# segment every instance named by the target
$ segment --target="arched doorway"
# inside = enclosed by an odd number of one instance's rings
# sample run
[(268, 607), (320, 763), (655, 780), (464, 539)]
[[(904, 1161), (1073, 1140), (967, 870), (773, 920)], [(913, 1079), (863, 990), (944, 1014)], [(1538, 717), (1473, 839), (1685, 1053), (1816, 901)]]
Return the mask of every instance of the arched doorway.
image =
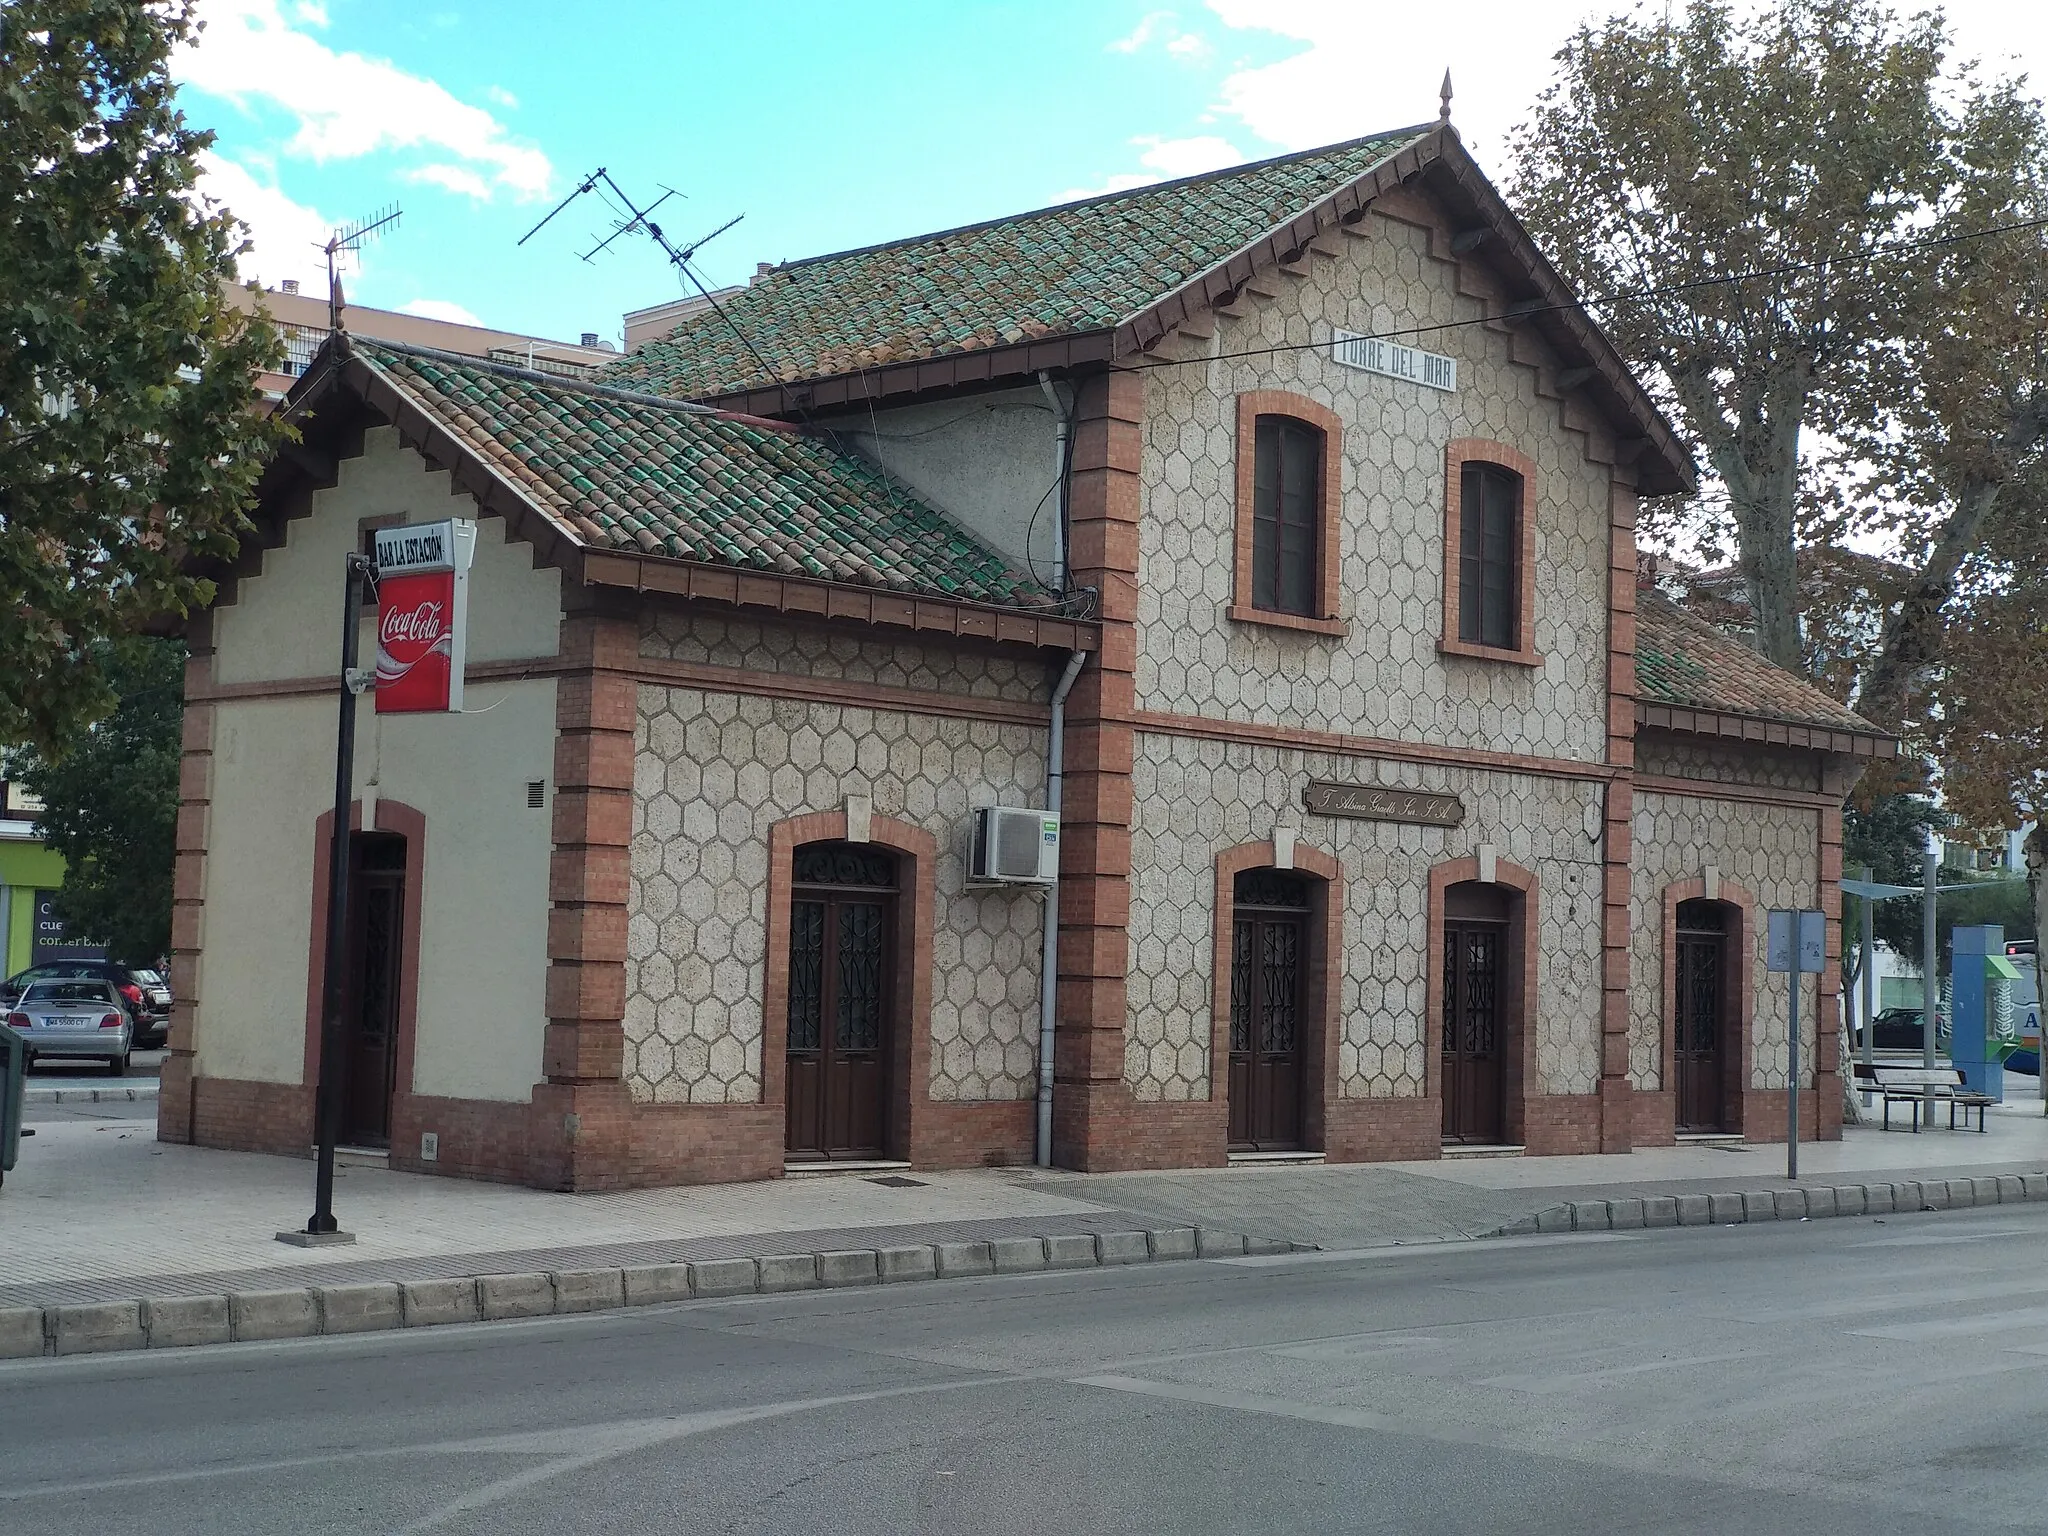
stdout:
[(1307, 1030), (1313, 891), (1309, 878), (1269, 867), (1239, 871), (1234, 877), (1230, 989), (1227, 1145), (1237, 1151), (1297, 1150), (1303, 1145), (1303, 1084)]
[(1443, 1139), (1453, 1143), (1494, 1145), (1505, 1141), (1512, 1002), (1519, 958), (1512, 955), (1513, 912), (1509, 893), (1493, 883), (1463, 882), (1446, 889), (1441, 978)]
[(390, 1145), (392, 1101), (397, 1080), (408, 844), (404, 836), (378, 832), (354, 832), (349, 839), (348, 910), (342, 996), (342, 1077), (338, 1139), (347, 1146), (384, 1149)]
[(794, 849), (790, 906), (787, 1008), (786, 1151), (798, 1159), (856, 1159), (884, 1157), (889, 1142), (889, 1095), (898, 882), (897, 859), (887, 850), (868, 844), (818, 841)]
[(1675, 1128), (1678, 1133), (1720, 1132), (1726, 1128), (1729, 1055), (1731, 909), (1723, 902), (1689, 898), (1677, 904), (1672, 973), (1675, 983), (1671, 1064)]

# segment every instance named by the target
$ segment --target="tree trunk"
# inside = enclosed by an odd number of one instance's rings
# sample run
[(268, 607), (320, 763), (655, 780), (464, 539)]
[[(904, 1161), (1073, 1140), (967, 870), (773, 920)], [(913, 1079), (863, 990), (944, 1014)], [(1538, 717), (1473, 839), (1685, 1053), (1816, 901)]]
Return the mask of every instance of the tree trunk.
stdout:
[(1876, 655), (1857, 692), (1855, 707), (1866, 718), (1881, 725), (1895, 725), (1905, 720), (1915, 679), (1940, 662), (1945, 646), (1944, 609), (1953, 596), (1961, 564), (1978, 545), (1982, 529), (1996, 502), (2001, 485), (1979, 481), (1965, 486), (1915, 581), (1886, 620)]
[(1802, 676), (1805, 670), (1799, 623), (1802, 607), (1796, 565), (1796, 521), (1801, 423), (1810, 387), (1810, 367), (1802, 362), (1786, 368), (1724, 407), (1719, 385), (1705, 369), (1667, 368), (1685, 413), (1727, 491), (1736, 526), (1738, 562), (1750, 602), (1758, 650), (1771, 661)]

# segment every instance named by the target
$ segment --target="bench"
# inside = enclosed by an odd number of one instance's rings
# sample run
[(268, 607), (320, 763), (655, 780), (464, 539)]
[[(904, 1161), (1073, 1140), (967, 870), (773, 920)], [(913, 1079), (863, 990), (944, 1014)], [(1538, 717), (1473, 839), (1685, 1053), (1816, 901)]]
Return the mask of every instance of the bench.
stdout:
[(1965, 1071), (1953, 1066), (1929, 1068), (1918, 1065), (1856, 1062), (1854, 1066), (1856, 1081), (1861, 1090), (1878, 1092), (1884, 1100), (1884, 1129), (1889, 1130), (1889, 1111), (1894, 1102), (1912, 1106), (1912, 1131), (1919, 1133), (1923, 1114), (1932, 1117), (1930, 1098), (1947, 1102), (1949, 1107), (1950, 1129), (1957, 1129), (1957, 1110), (1961, 1108), (1965, 1130), (1970, 1109), (1976, 1109), (1980, 1134), (1986, 1130), (1984, 1110), (1998, 1100), (1968, 1087)]

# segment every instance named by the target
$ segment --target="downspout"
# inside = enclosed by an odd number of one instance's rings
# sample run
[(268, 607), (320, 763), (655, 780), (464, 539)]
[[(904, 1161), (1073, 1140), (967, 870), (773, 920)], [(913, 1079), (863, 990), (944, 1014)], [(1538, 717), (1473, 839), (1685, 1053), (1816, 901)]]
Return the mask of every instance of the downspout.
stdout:
[[(1042, 940), (1038, 1080), (1036, 1110), (1036, 1165), (1052, 1167), (1052, 1130), (1060, 885), (1057, 877), (1046, 893)], [(1047, 810), (1055, 816), (1061, 812), (1062, 796), (1065, 701), (1087, 659), (1086, 651), (1073, 651), (1051, 697), (1048, 753)]]
[[(1035, 1163), (1042, 1167), (1052, 1167), (1052, 1135), (1060, 885), (1057, 877), (1046, 893), (1041, 956), (1040, 1027), (1036, 1118)], [(1056, 422), (1055, 461), (1054, 576), (1059, 591), (1064, 594), (1070, 588), (1067, 528), (1072, 423), (1048, 372), (1040, 370), (1036, 376)], [(1054, 690), (1050, 701), (1046, 803), (1048, 812), (1058, 816), (1062, 807), (1065, 701), (1086, 660), (1086, 652), (1073, 651)]]

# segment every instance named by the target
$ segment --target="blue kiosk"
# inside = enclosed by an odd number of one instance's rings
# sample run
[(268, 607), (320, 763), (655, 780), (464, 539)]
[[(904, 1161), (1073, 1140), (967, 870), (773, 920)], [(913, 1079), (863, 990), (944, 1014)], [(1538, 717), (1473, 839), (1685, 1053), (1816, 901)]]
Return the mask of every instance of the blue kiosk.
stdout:
[(1988, 1002), (1989, 987), (1992, 980), (2018, 980), (2020, 975), (2005, 955), (2004, 931), (2000, 925), (1957, 926), (1952, 929), (1951, 945), (1953, 988), (1951, 1058), (1972, 1088), (2003, 1101), (2004, 1058), (1990, 1030)]

